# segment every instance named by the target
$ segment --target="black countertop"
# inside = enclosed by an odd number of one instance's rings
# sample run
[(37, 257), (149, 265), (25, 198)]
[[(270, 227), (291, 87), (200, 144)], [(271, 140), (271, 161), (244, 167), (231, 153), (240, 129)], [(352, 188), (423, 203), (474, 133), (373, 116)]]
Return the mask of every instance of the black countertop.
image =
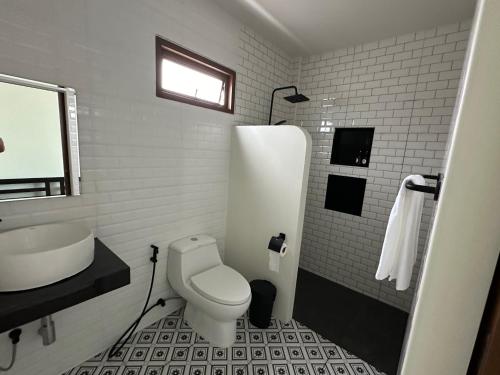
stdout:
[(0, 292), (0, 333), (4, 332), (56, 312), (75, 305), (124, 286), (130, 284), (130, 268), (121, 259), (102, 243), (99, 239), (95, 238), (95, 253), (94, 262), (85, 270), (69, 278), (47, 286), (29, 290), (16, 292)]

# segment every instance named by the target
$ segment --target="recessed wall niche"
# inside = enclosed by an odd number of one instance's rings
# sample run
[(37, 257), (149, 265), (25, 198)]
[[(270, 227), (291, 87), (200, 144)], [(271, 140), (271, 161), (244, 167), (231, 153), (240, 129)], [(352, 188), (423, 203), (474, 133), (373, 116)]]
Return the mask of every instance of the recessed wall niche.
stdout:
[(354, 215), (361, 216), (366, 184), (366, 179), (362, 178), (334, 175), (330, 175), (329, 174), (324, 208), (327, 209)]
[(335, 164), (362, 167), (368, 167), (369, 165), (371, 151), (374, 133), (374, 128), (335, 128), (330, 164)]

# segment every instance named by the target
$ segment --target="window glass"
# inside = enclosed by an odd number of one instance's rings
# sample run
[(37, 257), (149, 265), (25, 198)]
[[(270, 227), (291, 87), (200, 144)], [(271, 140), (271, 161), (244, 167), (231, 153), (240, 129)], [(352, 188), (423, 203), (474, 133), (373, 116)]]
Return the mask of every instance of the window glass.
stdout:
[(217, 78), (163, 58), (162, 65), (162, 80), (161, 85), (163, 89), (210, 102), (224, 105), (224, 81)]

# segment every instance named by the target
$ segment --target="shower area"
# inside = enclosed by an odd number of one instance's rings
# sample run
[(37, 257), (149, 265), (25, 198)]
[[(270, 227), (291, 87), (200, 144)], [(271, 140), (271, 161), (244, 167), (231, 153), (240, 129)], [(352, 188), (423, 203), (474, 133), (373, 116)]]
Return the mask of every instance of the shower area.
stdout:
[[(289, 107), (296, 125), (304, 127), (311, 134), (313, 143), (295, 309), (295, 317), (388, 374), (396, 373), (407, 320), (415, 294), (420, 270), (425, 253), (436, 202), (433, 194), (426, 193), (418, 243), (418, 252), (409, 288), (398, 292), (394, 281), (375, 279), (388, 219), (404, 177), (412, 174), (425, 175), (429, 193), (433, 192), (438, 174), (445, 173), (446, 150), (468, 37), (469, 21), (457, 24), (409, 34), (319, 55), (297, 58), (294, 63), (294, 74), (299, 91), (310, 100)], [(443, 47), (434, 45), (439, 40), (451, 41)]]

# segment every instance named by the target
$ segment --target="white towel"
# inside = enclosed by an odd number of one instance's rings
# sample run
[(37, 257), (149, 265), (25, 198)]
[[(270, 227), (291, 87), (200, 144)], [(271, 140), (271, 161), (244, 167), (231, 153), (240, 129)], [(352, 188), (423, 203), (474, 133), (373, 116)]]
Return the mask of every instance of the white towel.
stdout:
[(378, 268), (375, 276), (377, 280), (382, 280), (389, 277), (389, 280), (396, 279), (396, 290), (406, 290), (409, 286), (412, 274), (413, 267), (416, 260), (418, 245), (418, 239), (422, 213), (424, 198), (424, 193), (407, 189), (405, 185), (410, 179), (414, 184), (425, 185), (425, 179), (419, 175), (410, 175), (403, 180), (394, 205), (391, 211), (387, 227)]

